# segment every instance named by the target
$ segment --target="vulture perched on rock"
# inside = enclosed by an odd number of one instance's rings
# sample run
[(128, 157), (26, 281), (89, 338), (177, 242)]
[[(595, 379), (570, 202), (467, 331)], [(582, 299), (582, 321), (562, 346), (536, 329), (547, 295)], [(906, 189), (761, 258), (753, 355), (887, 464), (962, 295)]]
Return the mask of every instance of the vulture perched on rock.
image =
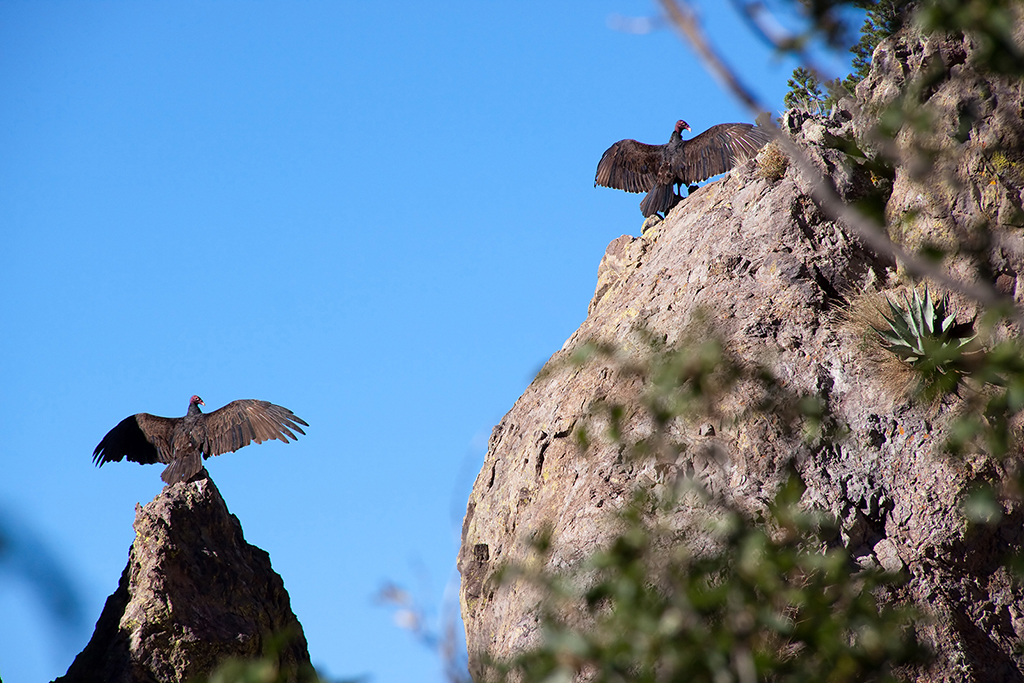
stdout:
[(189, 480), (202, 469), (202, 458), (235, 451), (251, 443), (277, 439), (287, 443), (298, 438), (294, 432), (305, 434), (299, 425), (309, 425), (286, 408), (264, 401), (250, 399), (236, 400), (209, 414), (202, 413), (198, 406), (205, 404), (200, 397), (192, 395), (186, 416), (179, 418), (169, 418), (140, 413), (125, 418), (104, 437), (94, 451), (94, 462), (99, 466), (106, 462), (119, 461), (126, 457), (130, 461), (146, 464), (163, 463), (168, 465), (160, 476), (168, 485)]
[(680, 185), (687, 186), (725, 172), (756, 154), (772, 138), (766, 130), (749, 124), (739, 123), (718, 124), (689, 140), (682, 140), (681, 131), (691, 129), (685, 121), (679, 119), (667, 145), (651, 145), (628, 139), (617, 142), (604, 153), (597, 168), (595, 184), (634, 193), (648, 193), (639, 206), (645, 218), (659, 212), (666, 213), (680, 200), (673, 187)]

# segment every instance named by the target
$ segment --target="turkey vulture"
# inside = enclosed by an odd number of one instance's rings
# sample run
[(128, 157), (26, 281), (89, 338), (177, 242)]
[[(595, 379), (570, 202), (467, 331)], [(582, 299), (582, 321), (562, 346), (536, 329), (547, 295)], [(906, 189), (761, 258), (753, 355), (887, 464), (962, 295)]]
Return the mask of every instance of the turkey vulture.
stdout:
[(743, 123), (729, 123), (715, 125), (688, 141), (681, 138), (681, 131), (691, 129), (685, 121), (679, 119), (667, 145), (651, 145), (628, 139), (617, 142), (604, 152), (597, 168), (595, 184), (634, 193), (648, 193), (639, 206), (645, 218), (659, 212), (667, 213), (679, 199), (674, 186), (683, 185), (687, 186), (725, 172), (756, 154), (772, 137), (762, 128)]
[(104, 437), (94, 451), (94, 462), (99, 466), (106, 462), (127, 460), (144, 464), (163, 463), (168, 465), (160, 476), (166, 483), (171, 484), (189, 480), (202, 469), (202, 456), (209, 457), (235, 451), (251, 443), (277, 439), (287, 443), (298, 438), (292, 431), (305, 434), (299, 425), (309, 425), (286, 408), (264, 401), (249, 399), (236, 400), (209, 414), (202, 413), (198, 406), (205, 404), (200, 397), (192, 395), (186, 416), (179, 418), (169, 418), (140, 413), (125, 418)]

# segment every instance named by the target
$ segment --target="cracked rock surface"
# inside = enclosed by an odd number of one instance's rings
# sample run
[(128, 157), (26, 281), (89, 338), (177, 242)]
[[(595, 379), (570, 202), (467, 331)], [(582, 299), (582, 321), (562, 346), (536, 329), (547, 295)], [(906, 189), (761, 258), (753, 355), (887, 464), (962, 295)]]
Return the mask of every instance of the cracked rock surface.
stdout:
[(239, 520), (230, 513), (213, 480), (201, 475), (197, 480), (168, 486), (149, 504), (136, 507), (135, 539), (117, 589), (108, 599), (90, 641), (59, 683), (184, 683), (209, 674), (227, 657), (252, 658), (263, 656), (268, 646), (278, 649), (279, 666), (286, 680), (295, 681), (312, 669), (301, 625), (291, 611), (289, 597), (280, 576), (273, 571), (268, 553), (245, 542)]

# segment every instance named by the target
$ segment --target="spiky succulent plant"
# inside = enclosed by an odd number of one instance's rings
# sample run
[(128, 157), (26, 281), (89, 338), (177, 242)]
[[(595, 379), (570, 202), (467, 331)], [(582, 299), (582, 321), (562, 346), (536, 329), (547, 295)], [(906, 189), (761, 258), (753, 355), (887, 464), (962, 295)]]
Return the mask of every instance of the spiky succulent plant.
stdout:
[(891, 315), (882, 314), (890, 329), (886, 330), (874, 328), (886, 343), (883, 346), (919, 371), (925, 388), (949, 391), (955, 391), (965, 373), (964, 355), (966, 346), (975, 338), (973, 323), (956, 323), (956, 312), (950, 312), (948, 294), (937, 300), (933, 299), (926, 285), (922, 296), (916, 289), (911, 296), (905, 294), (903, 305), (899, 307), (886, 297)]

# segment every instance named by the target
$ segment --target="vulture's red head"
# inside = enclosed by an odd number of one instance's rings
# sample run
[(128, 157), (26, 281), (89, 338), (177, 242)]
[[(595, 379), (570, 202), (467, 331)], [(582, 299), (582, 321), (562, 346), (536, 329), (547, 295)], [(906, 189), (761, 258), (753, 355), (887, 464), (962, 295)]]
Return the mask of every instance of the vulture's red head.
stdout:
[(190, 405), (205, 405), (204, 401), (197, 395), (193, 395), (190, 400)]
[(683, 120), (677, 120), (675, 127), (675, 132), (680, 133), (684, 130), (689, 131), (691, 130), (689, 125)]

